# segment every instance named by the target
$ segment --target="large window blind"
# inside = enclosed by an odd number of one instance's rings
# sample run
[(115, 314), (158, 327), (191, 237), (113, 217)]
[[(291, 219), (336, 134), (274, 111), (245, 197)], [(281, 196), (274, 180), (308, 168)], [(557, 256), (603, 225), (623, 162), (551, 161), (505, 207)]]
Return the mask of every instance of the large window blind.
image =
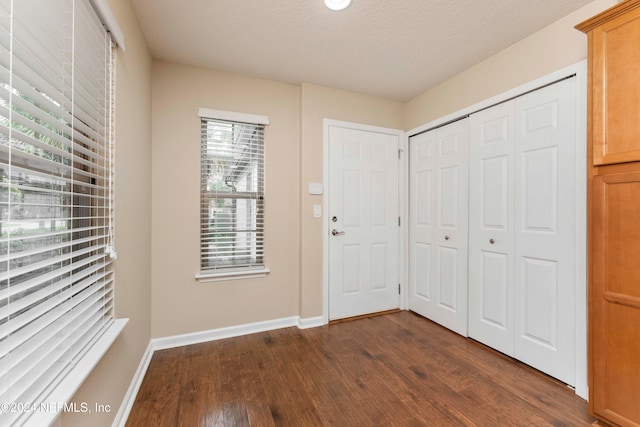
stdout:
[(201, 274), (264, 268), (264, 214), (265, 210), (264, 189), (264, 125), (259, 123), (247, 123), (203, 117), (201, 121)]
[(28, 411), (25, 405), (59, 404), (63, 402), (48, 402), (50, 394), (113, 321), (112, 224), (111, 186), (112, 176), (112, 48), (110, 38), (88, 0), (0, 0), (0, 379), (0, 402), (16, 403), (10, 412), (0, 412), (0, 425), (22, 425), (36, 412), (55, 410), (52, 406), (37, 407), (37, 411)]

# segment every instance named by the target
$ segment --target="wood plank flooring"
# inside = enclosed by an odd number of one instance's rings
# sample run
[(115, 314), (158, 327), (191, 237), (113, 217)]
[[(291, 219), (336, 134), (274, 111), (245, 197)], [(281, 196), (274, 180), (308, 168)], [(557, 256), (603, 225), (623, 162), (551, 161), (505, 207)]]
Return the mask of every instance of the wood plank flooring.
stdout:
[(127, 422), (127, 426), (487, 426), (589, 426), (595, 420), (587, 413), (587, 404), (564, 385), (524, 365), (409, 312), (399, 312), (304, 330), (290, 328), (155, 352)]

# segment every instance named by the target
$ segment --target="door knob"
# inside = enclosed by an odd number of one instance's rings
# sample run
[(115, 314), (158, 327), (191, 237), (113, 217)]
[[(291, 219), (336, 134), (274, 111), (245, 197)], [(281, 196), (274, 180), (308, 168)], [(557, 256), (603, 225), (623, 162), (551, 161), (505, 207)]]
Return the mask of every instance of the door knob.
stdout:
[(451, 238), (447, 235), (445, 235), (444, 238), (445, 240), (449, 240)]
[(492, 238), (489, 240), (490, 244), (494, 244), (495, 242), (496, 241)]
[(333, 236), (344, 235), (345, 233), (344, 231), (340, 231), (340, 232), (335, 229), (334, 228), (331, 232), (331, 233)]

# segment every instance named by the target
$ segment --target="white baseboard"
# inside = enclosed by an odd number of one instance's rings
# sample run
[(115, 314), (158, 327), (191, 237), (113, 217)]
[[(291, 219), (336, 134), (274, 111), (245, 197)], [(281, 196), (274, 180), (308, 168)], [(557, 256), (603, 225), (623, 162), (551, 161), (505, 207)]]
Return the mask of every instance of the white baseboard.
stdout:
[(317, 316), (319, 317), (305, 318), (298, 318), (298, 323), (297, 325), (299, 329), (305, 329), (317, 327), (322, 326), (325, 324), (324, 317), (322, 316)]
[(324, 325), (324, 320), (322, 316), (310, 318), (302, 318), (296, 316), (292, 317), (271, 320), (198, 332), (151, 339), (134, 376), (112, 425), (112, 427), (121, 427), (125, 425), (146, 372), (155, 351), (228, 338), (296, 326), (300, 329), (305, 329)]
[(112, 427), (124, 427), (128, 418), (130, 412), (147, 370), (153, 355), (154, 351), (151, 340), (144, 353), (130, 385), (128, 389), (112, 424)]
[(247, 324), (191, 333), (177, 335), (153, 339), (151, 340), (154, 350), (160, 350), (189, 345), (245, 335), (288, 327), (297, 326), (298, 322), (298, 317), (285, 318)]

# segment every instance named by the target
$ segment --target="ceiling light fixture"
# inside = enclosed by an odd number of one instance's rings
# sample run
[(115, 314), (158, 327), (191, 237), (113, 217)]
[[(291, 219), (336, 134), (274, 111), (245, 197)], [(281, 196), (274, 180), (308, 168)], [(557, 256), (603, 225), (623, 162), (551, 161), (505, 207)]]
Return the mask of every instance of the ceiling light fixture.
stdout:
[(352, 0), (324, 0), (326, 7), (334, 11), (338, 11), (346, 9), (350, 4)]

